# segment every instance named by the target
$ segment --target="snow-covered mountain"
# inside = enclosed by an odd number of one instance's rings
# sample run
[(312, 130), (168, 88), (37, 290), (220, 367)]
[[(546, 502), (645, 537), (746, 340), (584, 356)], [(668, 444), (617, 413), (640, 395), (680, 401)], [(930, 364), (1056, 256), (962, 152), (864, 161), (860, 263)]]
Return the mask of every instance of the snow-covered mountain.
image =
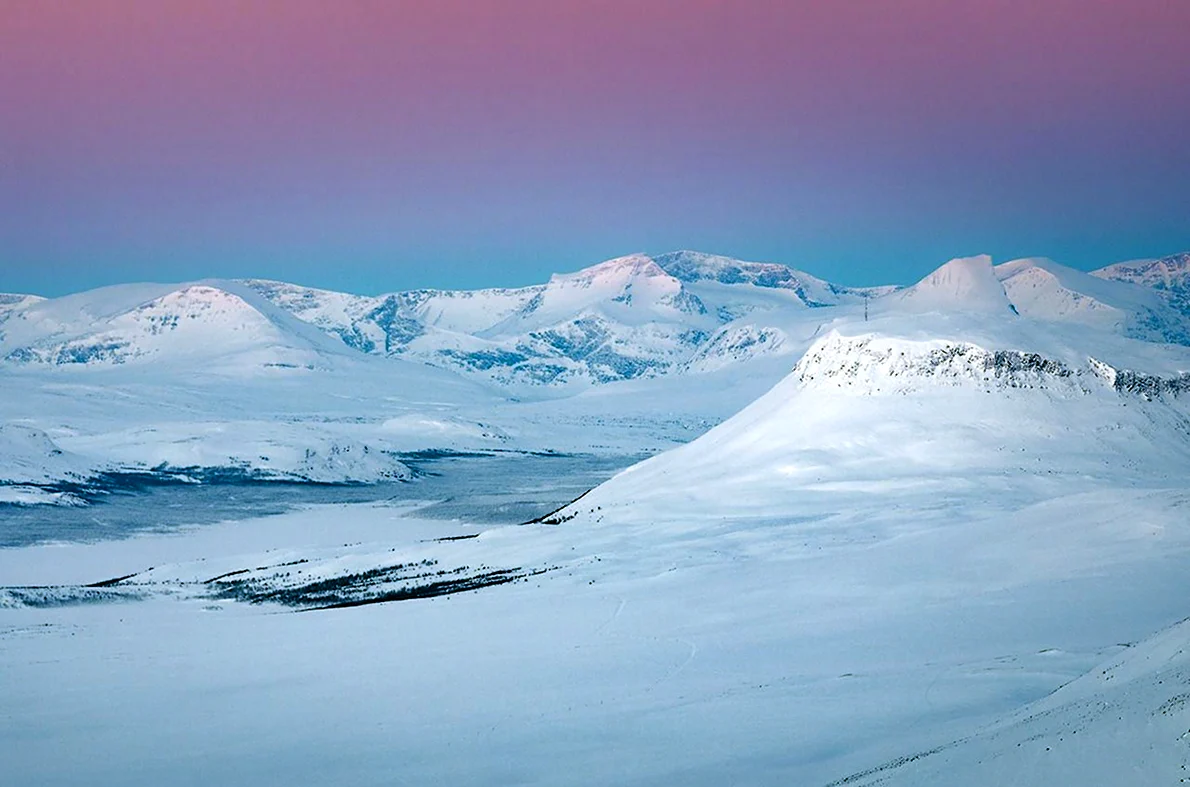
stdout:
[(215, 365), (225, 369), (313, 367), (321, 358), (345, 354), (343, 346), (236, 282), (213, 281), (184, 285), (120, 285), (50, 300), (26, 299), (0, 313), (0, 357), (10, 363), (62, 366), (73, 365), (109, 366), (143, 362)]
[(23, 308), (45, 299), (38, 296), (8, 293), (0, 293), (0, 316), (7, 312)]
[(222, 368), (311, 368), (347, 350), (438, 366), (511, 389), (582, 389), (590, 385), (676, 372), (708, 371), (764, 356), (794, 353), (835, 307), (849, 308), (896, 288), (843, 288), (783, 265), (747, 262), (685, 250), (652, 258), (639, 254), (607, 261), (572, 274), (556, 274), (545, 284), (521, 288), (468, 291), (422, 290), (378, 296), (360, 296), (262, 280), (201, 282), (187, 285), (125, 285), (49, 300), (7, 295), (0, 304), (0, 359), (9, 363), (56, 366), (113, 366), (143, 361), (192, 363), (205, 356)]
[[(639, 572), (658, 595), (692, 573), (704, 591), (680, 598), (695, 620), (731, 619), (731, 634), (694, 636), (694, 621), (678, 628), (689, 641), (716, 653), (760, 618), (767, 623), (748, 657), (772, 655), (781, 666), (757, 685), (756, 712), (782, 694), (783, 680), (798, 683), (780, 720), (808, 705), (818, 711), (770, 750), (790, 753), (788, 772), (764, 771), (767, 783), (948, 785), (1157, 783), (1183, 773), (1187, 760), (1186, 625), (1134, 646), (1126, 623), (1185, 593), (1185, 583), (1174, 578), (1188, 552), (1186, 479), (1190, 477), (1190, 347), (1123, 336), (1118, 324), (1049, 308), (1069, 301), (1009, 299), (998, 283), (1030, 266), (993, 269), (987, 259), (952, 262), (922, 283), (879, 304), (869, 321), (839, 321), (813, 343), (786, 378), (744, 410), (691, 442), (633, 466), (541, 520), (597, 553), (600, 564), (654, 560)], [(851, 625), (850, 639), (815, 661), (830, 673), (810, 679), (789, 661)], [(928, 678), (898, 665), (885, 685), (879, 667), (850, 665), (857, 651), (920, 667)], [(815, 758), (870, 747), (868, 755), (828, 774), (816, 772)], [(1054, 675), (1080, 646), (1097, 655), (1074, 672), (1087, 674), (1055, 692), (1074, 675)], [(888, 704), (876, 736), (857, 734), (863, 715), (854, 709)], [(1150, 619), (1143, 636), (1187, 614), (1184, 603)], [(834, 728), (847, 742), (820, 741), (819, 730)], [(826, 723), (819, 708), (849, 708)], [(856, 681), (852, 703), (838, 698)]]
[(987, 256), (953, 260), (910, 287), (844, 288), (784, 265), (742, 261), (690, 250), (652, 256), (637, 254), (615, 259), (530, 287), (468, 291), (422, 290), (376, 296), (360, 296), (262, 280), (201, 282), (182, 286), (127, 285), (47, 301), (27, 296), (0, 296), (0, 358), (12, 363), (52, 365), (112, 365), (151, 359), (210, 357), (221, 367), (311, 368), (347, 350), (445, 368), (520, 394), (573, 391), (620, 380), (713, 371), (764, 358), (789, 356), (791, 364), (815, 335), (836, 321), (853, 319), (867, 302), (872, 313), (1012, 313), (1039, 321), (1080, 326), (1152, 342), (1190, 343), (1190, 313), (1185, 296), (1190, 267), (1187, 255), (1140, 263), (1122, 263), (1089, 275), (1042, 258), (1021, 259), (995, 266)]
[(808, 344), (807, 338), (831, 322), (857, 315), (867, 300), (873, 312), (1010, 312), (1041, 321), (1076, 324), (1154, 342), (1190, 343), (1190, 311), (1181, 310), (1160, 290), (1178, 286), (1172, 257), (1156, 267), (1165, 277), (1106, 281), (1102, 271), (1093, 276), (1043, 258), (1019, 259), (995, 267), (987, 256), (953, 260), (908, 289), (894, 287), (844, 288), (784, 265), (743, 261), (689, 250), (651, 256), (637, 254), (604, 262), (573, 274), (557, 274), (546, 284), (523, 288), (473, 291), (419, 291), (367, 298), (256, 280), (246, 284), (276, 303), (364, 352), (406, 357), (483, 378), (506, 387), (569, 387), (665, 374), (707, 372), (776, 355), (798, 356)]
[[(921, 376), (942, 379), (962, 365), (966, 374), (1002, 374), (1035, 355), (1064, 370), (1045, 384), (1099, 385), (1105, 375), (1133, 387), (1165, 389), (1186, 370), (1187, 319), (1160, 288), (1091, 276), (1038, 258), (993, 265), (987, 256), (953, 260), (909, 288), (842, 288), (784, 266), (744, 262), (689, 251), (657, 256), (630, 255), (519, 290), (419, 291), (368, 298), (263, 281), (209, 281), (180, 285), (125, 285), (54, 299), (6, 295), (0, 308), (0, 371), (11, 394), (1, 405), (0, 421), (38, 429), (94, 467), (235, 467), (272, 477), (363, 481), (403, 476), (393, 452), (428, 448), (640, 451), (687, 440), (743, 407), (786, 375), (816, 342), (836, 331), (843, 337), (870, 336), (871, 344), (841, 357), (872, 374), (872, 353), (951, 354), (941, 367), (890, 365), (881, 385), (895, 388)], [(893, 339), (911, 342), (893, 351), (881, 343)]]
[(694, 251), (685, 250), (663, 254), (654, 258), (657, 265), (672, 276), (688, 284), (711, 281), (726, 285), (749, 284), (760, 288), (789, 290), (806, 306), (819, 307), (861, 302), (865, 298), (886, 294), (898, 288), (891, 286), (856, 288), (843, 287), (781, 264), (750, 262)]
[(842, 324), (814, 342), (787, 377), (753, 404), (695, 441), (625, 471), (557, 515), (559, 519), (672, 521), (694, 516), (777, 516), (792, 510), (812, 511), (828, 490), (867, 489), (876, 509), (863, 525), (870, 528), (892, 496), (911, 494), (920, 505), (929, 497), (996, 497), (1000, 490), (1014, 488), (1015, 498), (1042, 499), (1056, 484), (1081, 485), (1128, 478), (1142, 484), (1177, 482), (1190, 476), (1190, 348), (1153, 344), (1092, 331), (1046, 331), (1044, 324), (1016, 315), (989, 288), (988, 272), (962, 262), (928, 281), (932, 295), (972, 292), (966, 283), (956, 288), (953, 275), (961, 270), (978, 278), (984, 306), (997, 306), (996, 317), (886, 313), (871, 322)]
[(995, 274), (990, 256), (981, 256), (954, 259), (941, 266), (917, 283), (901, 292), (892, 294), (882, 302), (883, 309), (916, 313), (958, 310), (998, 315), (1016, 311)]
[(1148, 341), (1190, 344), (1190, 309), (1178, 307), (1170, 298), (1141, 278), (1103, 276), (1103, 270), (1092, 275), (1056, 263), (1043, 257), (1016, 260), (996, 266), (995, 272), (1018, 313), (1041, 320), (1074, 323), (1095, 327)]
[[(472, 291), (416, 291), (376, 297), (359, 297), (258, 280), (245, 283), (270, 300), (364, 352), (400, 356), (450, 368), (507, 386), (577, 386), (718, 366), (782, 349), (788, 316), (816, 307), (856, 304), (896, 288), (843, 288), (783, 265), (747, 262), (684, 250), (654, 257), (638, 254), (610, 260), (571, 274), (556, 274), (545, 284), (521, 288)], [(750, 334), (764, 337), (752, 343), (745, 340)]]
[(1092, 275), (1109, 280), (1127, 282), (1153, 289), (1167, 300), (1170, 306), (1184, 315), (1190, 315), (1190, 252), (1185, 252), (1154, 260), (1144, 260), (1119, 263), (1094, 271)]

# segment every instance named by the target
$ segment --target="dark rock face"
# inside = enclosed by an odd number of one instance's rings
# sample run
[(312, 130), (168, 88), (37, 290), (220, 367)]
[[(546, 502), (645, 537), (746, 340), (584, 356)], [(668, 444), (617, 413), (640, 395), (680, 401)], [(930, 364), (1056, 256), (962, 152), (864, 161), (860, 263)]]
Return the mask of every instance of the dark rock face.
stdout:
[(5, 356), (5, 361), (24, 364), (41, 363), (48, 363), (59, 366), (95, 363), (109, 363), (120, 364), (126, 360), (128, 353), (128, 343), (115, 341), (84, 344), (65, 344), (43, 350), (29, 347), (18, 348)]
[(1036, 353), (1028, 353), (1002, 350), (993, 352), (985, 361), (985, 368), (998, 378), (1012, 378), (1023, 373), (1038, 375), (1047, 375), (1066, 379), (1073, 374), (1072, 370), (1060, 362), (1046, 358)]
[(1183, 374), (1176, 377), (1162, 377), (1143, 374), (1127, 370), (1116, 372), (1113, 387), (1117, 392), (1140, 396), (1148, 401), (1166, 396), (1179, 396), (1190, 392), (1190, 374)]
[[(368, 314), (367, 318), (376, 324), (383, 332), (385, 339), (384, 351), (387, 355), (396, 352), (415, 339), (424, 334), (425, 328), (420, 322), (402, 313), (401, 297), (396, 295), (387, 297), (381, 305)], [(354, 326), (357, 333), (360, 327)]]
[(451, 349), (438, 351), (440, 355), (449, 359), (454, 363), (473, 370), (485, 371), (500, 367), (513, 367), (525, 362), (529, 359), (527, 355), (516, 352), (500, 350), (483, 350), (470, 353)]

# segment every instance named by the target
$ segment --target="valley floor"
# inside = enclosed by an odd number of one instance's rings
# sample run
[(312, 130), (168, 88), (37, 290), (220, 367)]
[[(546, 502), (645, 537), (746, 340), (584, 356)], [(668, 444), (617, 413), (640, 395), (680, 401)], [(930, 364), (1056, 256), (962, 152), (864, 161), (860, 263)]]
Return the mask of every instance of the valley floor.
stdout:
[[(883, 539), (860, 533), (829, 537), (806, 522), (692, 522), (658, 532), (646, 524), (477, 527), (458, 520), (426, 519), (408, 502), (320, 505), (284, 514), (87, 544), (48, 544), (0, 550), (0, 577), (7, 588), (54, 585), (36, 605), (0, 591), (0, 749), (6, 783), (22, 785), (543, 784), (870, 784), (951, 756), (964, 765), (962, 784), (1002, 784), (1003, 771), (981, 769), (994, 745), (978, 743), (987, 728), (1108, 660), (1126, 659), (1138, 642), (1187, 615), (1187, 494), (1182, 490), (1150, 489), (1081, 494), (1004, 514), (954, 510), (954, 521)], [(257, 588), (283, 587), (299, 569), (312, 582), (420, 561), (452, 568), (521, 569), (518, 581), (470, 592), (336, 609), (228, 600), (216, 592), (229, 574), (258, 578)], [(1171, 741), (1155, 754), (1147, 738), (1189, 724), (1184, 702), (1171, 702), (1161, 729), (1131, 728), (1145, 783), (1177, 783), (1185, 742)], [(86, 604), (72, 588), (129, 575), (124, 601)], [(1064, 781), (1051, 771), (1044, 783), (1119, 784), (1120, 771), (1081, 781)], [(962, 740), (977, 741), (922, 760), (905, 758)], [(1079, 532), (1084, 550), (1054, 557)], [(1189, 690), (1179, 672), (1168, 692), (1175, 699)]]

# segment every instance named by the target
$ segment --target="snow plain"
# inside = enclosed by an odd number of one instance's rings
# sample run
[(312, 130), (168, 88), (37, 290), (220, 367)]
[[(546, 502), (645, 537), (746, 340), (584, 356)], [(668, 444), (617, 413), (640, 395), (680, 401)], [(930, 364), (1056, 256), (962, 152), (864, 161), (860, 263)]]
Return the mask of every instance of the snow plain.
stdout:
[(556, 487), (559, 509), (533, 525), (479, 524), (462, 510), (433, 519), (435, 500), (312, 505), (280, 514), (90, 542), (44, 543), (0, 552), (0, 760), (13, 784), (965, 784), (1164, 784), (1188, 777), (1187, 658), (1190, 539), (1190, 350), (1176, 343), (1176, 302), (1130, 281), (1086, 280), (1041, 261), (956, 260), (908, 290), (877, 292), (865, 322), (858, 304), (753, 312), (724, 325), (739, 335), (781, 330), (783, 351), (716, 355), (716, 361), (552, 396), (520, 396), (491, 382), (388, 358), (356, 357), (316, 337), (281, 343), (306, 353), (312, 368), (219, 368), (195, 374), (189, 362), (46, 368), (37, 361), (3, 369), (6, 478), (28, 482), (104, 466), (235, 464), (297, 476), (315, 472), (297, 459), (318, 445), (361, 446), (399, 472), (401, 452), (435, 448), (605, 453), (664, 450), (573, 501), (565, 479), (539, 478), (542, 500)]

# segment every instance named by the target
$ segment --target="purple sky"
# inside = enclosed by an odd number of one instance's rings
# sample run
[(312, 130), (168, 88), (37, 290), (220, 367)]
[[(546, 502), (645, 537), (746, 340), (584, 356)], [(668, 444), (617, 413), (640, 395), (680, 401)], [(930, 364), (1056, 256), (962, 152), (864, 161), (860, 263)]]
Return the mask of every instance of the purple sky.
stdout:
[(0, 0), (0, 290), (55, 294), (119, 281), (258, 275), (354, 291), (526, 284), (622, 253), (690, 248), (788, 263), (846, 284), (911, 281), (952, 256), (989, 252), (999, 258), (1043, 254), (1082, 268), (1190, 249), (1190, 3), (1173, 0), (837, 0), (814, 2), (675, 0), (441, 0), (222, 2)]

